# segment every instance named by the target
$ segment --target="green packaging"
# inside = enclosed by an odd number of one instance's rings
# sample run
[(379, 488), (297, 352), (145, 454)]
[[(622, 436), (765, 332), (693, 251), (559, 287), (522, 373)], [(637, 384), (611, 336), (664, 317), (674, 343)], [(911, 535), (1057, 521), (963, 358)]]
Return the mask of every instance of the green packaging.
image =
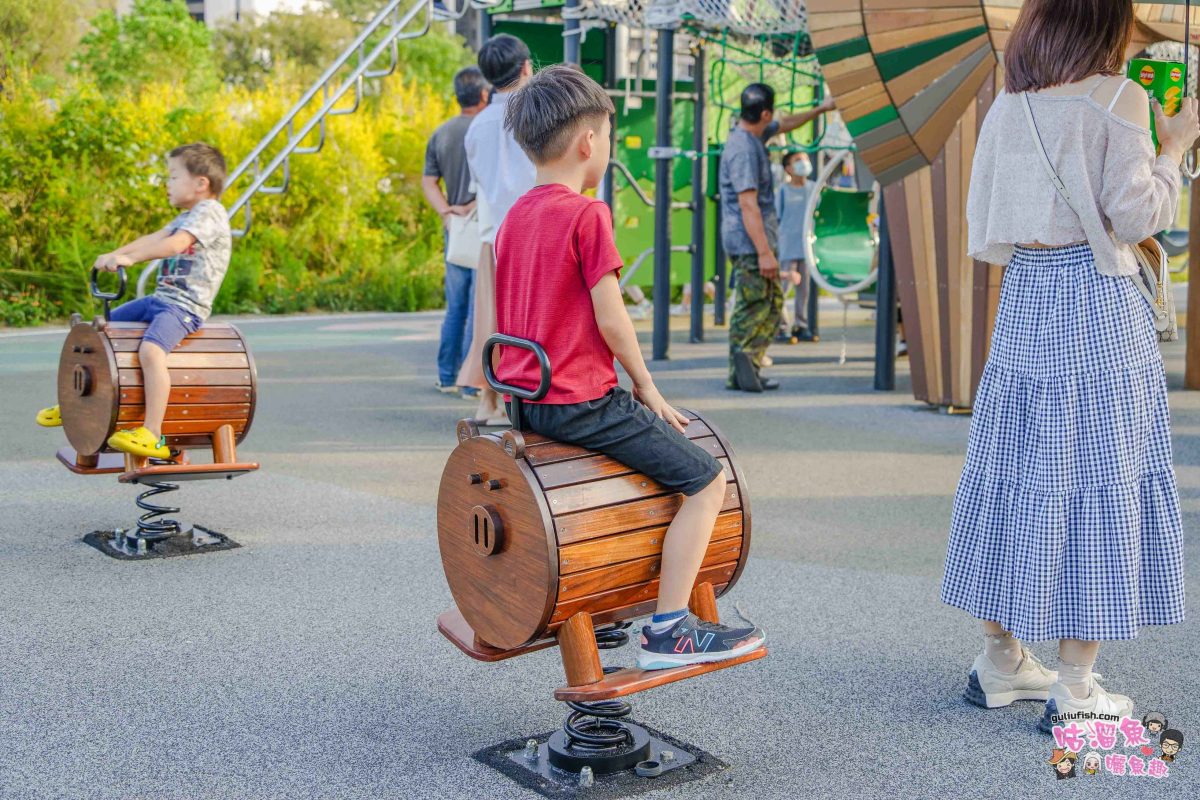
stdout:
[[(1182, 62), (1147, 59), (1132, 59), (1127, 72), (1128, 77), (1138, 83), (1150, 96), (1157, 98), (1166, 116), (1174, 116), (1180, 108), (1186, 85), (1186, 67)], [(1159, 146), (1153, 112), (1150, 126), (1154, 145), (1157, 151)]]

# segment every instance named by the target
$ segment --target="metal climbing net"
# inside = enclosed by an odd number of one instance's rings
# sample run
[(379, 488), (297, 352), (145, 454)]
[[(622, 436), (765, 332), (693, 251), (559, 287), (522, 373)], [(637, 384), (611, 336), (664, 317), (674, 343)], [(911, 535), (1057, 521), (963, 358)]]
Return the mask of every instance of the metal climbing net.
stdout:
[(590, 20), (599, 20), (626, 25), (635, 28), (679, 27), (685, 25), (719, 31), (727, 31), (747, 35), (799, 32), (807, 29), (806, 0), (582, 0), (578, 9), (564, 9), (564, 16)]

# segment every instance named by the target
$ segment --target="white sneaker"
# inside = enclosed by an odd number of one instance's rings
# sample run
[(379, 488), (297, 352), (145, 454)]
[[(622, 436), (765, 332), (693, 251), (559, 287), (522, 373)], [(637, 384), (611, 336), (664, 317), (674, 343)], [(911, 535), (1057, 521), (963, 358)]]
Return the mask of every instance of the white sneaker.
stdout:
[(967, 701), (985, 708), (1006, 707), (1019, 700), (1031, 700), (1046, 701), (1050, 695), (1051, 686), (1057, 684), (1057, 672), (1047, 669), (1027, 648), (1022, 647), (1022, 659), (1015, 672), (1007, 673), (998, 669), (985, 654), (979, 654), (973, 663), (964, 697)]
[(1097, 674), (1093, 673), (1091, 677), (1091, 691), (1086, 699), (1076, 699), (1067, 686), (1056, 681), (1051, 688), (1043, 716), (1039, 724), (1039, 731), (1050, 734), (1055, 723), (1052, 718), (1057, 715), (1081, 712), (1099, 715), (1111, 715), (1118, 718), (1133, 715), (1133, 702), (1129, 697), (1106, 691), (1096, 680)]

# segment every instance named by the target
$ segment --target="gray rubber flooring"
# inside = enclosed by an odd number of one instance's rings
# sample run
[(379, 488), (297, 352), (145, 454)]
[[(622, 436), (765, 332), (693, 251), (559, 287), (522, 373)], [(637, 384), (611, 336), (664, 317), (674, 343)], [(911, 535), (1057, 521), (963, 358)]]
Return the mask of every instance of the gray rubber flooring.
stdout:
[[(435, 617), (450, 604), (435, 541), (435, 498), (441, 468), (454, 443), (453, 426), (472, 406), (431, 389), (439, 314), (240, 319), (259, 364), (260, 407), (242, 455), (263, 462), (261, 472), (232, 482), (192, 483), (177, 494), (185, 518), (228, 533), (245, 547), (225, 553), (145, 563), (114, 562), (81, 542), (84, 532), (132, 524), (134, 489), (109, 477), (72, 476), (53, 459), (62, 434), (33, 426), (34, 410), (53, 400), (60, 330), (0, 337), (0, 798), (522, 798), (535, 796), (469, 757), (490, 744), (557, 728), (564, 710), (550, 695), (563, 679), (554, 649), (491, 665), (470, 661), (436, 633)], [(670, 362), (653, 366), (667, 398), (712, 416), (733, 443), (753, 494), (754, 539), (752, 560), (722, 611), (737, 607), (769, 629), (771, 655), (762, 661), (635, 696), (635, 717), (728, 761), (732, 769), (704, 781), (645, 795), (654, 798), (1020, 798), (1053, 791), (1091, 797), (1195, 797), (1200, 706), (1193, 684), (1200, 634), (1192, 621), (1103, 647), (1098, 667), (1110, 688), (1132, 695), (1140, 711), (1160, 710), (1189, 737), (1168, 778), (1084, 777), (1049, 788), (1051, 740), (1037, 733), (1038, 703), (985, 712), (961, 700), (967, 669), (981, 643), (976, 622), (937, 601), (950, 507), (971, 420), (930, 410), (912, 399), (904, 361), (895, 393), (871, 391), (871, 327), (864, 312), (852, 312), (846, 363), (839, 366), (840, 313), (829, 311), (821, 344), (774, 347), (782, 391), (755, 397), (723, 391), (725, 332), (698, 346), (677, 333)], [(1190, 580), (1196, 577), (1195, 527), (1200, 506), (1200, 395), (1180, 391), (1183, 345), (1166, 346)], [(607, 663), (629, 663), (629, 649), (604, 654)], [(1033, 649), (1053, 664), (1054, 645), (1040, 642)]]

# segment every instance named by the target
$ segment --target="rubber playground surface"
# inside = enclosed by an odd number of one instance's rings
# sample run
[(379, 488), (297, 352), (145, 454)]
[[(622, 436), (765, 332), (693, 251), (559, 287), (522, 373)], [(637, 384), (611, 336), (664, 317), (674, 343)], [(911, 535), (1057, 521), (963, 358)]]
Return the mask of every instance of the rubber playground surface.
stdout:
[[(0, 334), (0, 724), (0, 798), (314, 798), (537, 798), (470, 756), (487, 746), (558, 729), (566, 709), (551, 696), (564, 677), (554, 648), (490, 665), (469, 660), (436, 632), (435, 617), (451, 603), (436, 544), (435, 499), (442, 466), (455, 444), (454, 423), (474, 407), (432, 389), (439, 313), (238, 319), (259, 367), (259, 401), (254, 426), (238, 455), (263, 463), (260, 471), (234, 481), (188, 483), (174, 496), (183, 518), (226, 533), (243, 546), (230, 552), (138, 563), (112, 561), (80, 541), (86, 532), (132, 524), (136, 490), (109, 476), (74, 476), (53, 459), (62, 433), (35, 428), (33, 412), (53, 401), (61, 329)], [(821, 344), (773, 348), (782, 391), (756, 396), (725, 392), (725, 330), (691, 346), (679, 318), (670, 363), (651, 365), (668, 400), (706, 413), (727, 435), (746, 475), (753, 503), (753, 552), (739, 584), (720, 604), (723, 616), (737, 608), (769, 630), (768, 658), (633, 696), (634, 719), (707, 751), (731, 765), (723, 774), (641, 795), (648, 798), (1021, 798), (1060, 792), (1089, 797), (1196, 797), (1200, 757), (1200, 696), (1194, 687), (1200, 635), (1195, 619), (1102, 647), (1097, 667), (1109, 688), (1133, 696), (1138, 714), (1159, 710), (1188, 737), (1167, 778), (1088, 776), (1056, 785), (1048, 761), (1053, 740), (1036, 732), (1040, 703), (984, 711), (961, 700), (966, 674), (981, 642), (977, 622), (937, 600), (952, 499), (971, 418), (939, 413), (913, 401), (903, 360), (895, 393), (871, 392), (873, 333), (865, 312), (852, 310), (847, 364), (838, 365), (841, 311), (826, 310)], [(1193, 532), (1200, 521), (1200, 394), (1181, 391), (1183, 344), (1166, 345), (1189, 581), (1195, 587), (1200, 556)], [(629, 664), (629, 648), (602, 653), (605, 663)], [(1037, 642), (1032, 649), (1053, 666), (1055, 645)]]

